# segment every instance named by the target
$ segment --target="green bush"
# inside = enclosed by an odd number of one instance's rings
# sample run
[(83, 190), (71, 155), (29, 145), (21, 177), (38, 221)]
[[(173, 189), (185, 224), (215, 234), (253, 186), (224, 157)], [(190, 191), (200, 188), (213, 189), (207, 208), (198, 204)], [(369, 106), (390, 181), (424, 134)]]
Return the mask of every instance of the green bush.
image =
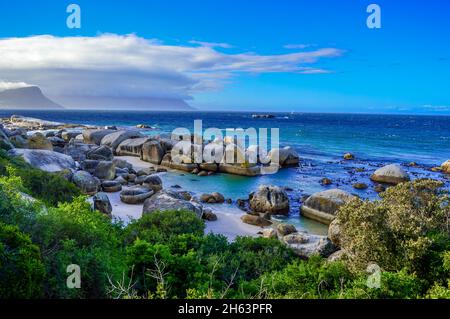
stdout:
[(0, 176), (7, 176), (12, 173), (22, 179), (22, 184), (26, 193), (36, 198), (42, 200), (46, 205), (55, 206), (61, 202), (70, 202), (75, 197), (80, 195), (79, 189), (72, 183), (68, 181), (59, 173), (49, 173), (32, 167), (20, 158), (11, 158), (2, 150), (0, 150)]
[(17, 227), (0, 223), (0, 298), (38, 298), (42, 296), (42, 287), (44, 275), (44, 267), (41, 261), (39, 247), (33, 244), (28, 236), (20, 232)]
[(432, 249), (439, 248), (432, 234), (441, 234), (448, 243), (448, 235), (447, 223), (450, 217), (449, 197), (438, 190), (443, 184), (432, 180), (417, 180), (412, 182), (399, 184), (395, 187), (388, 188), (381, 196), (382, 200), (373, 202), (356, 199), (341, 208), (338, 213), (337, 218), (341, 231), (341, 246), (348, 254), (348, 265), (352, 271), (364, 271), (368, 264), (373, 262), (379, 265), (385, 271), (399, 271), (405, 268), (411, 273), (417, 272), (422, 273), (429, 271), (425, 266), (430, 263), (425, 259)]
[(172, 211), (157, 211), (144, 215), (138, 220), (131, 222), (125, 229), (127, 243), (132, 243), (137, 238), (145, 240), (151, 243), (165, 242), (174, 236), (181, 234), (190, 234), (202, 236), (205, 228), (204, 223), (201, 219), (198, 218), (194, 212), (182, 210), (181, 211), (176, 210)]

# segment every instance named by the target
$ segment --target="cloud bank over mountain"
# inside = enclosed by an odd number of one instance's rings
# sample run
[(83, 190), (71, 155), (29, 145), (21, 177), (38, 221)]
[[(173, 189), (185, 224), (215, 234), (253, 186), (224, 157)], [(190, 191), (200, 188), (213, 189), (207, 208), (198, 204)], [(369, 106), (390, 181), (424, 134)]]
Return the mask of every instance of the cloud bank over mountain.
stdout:
[(331, 72), (316, 65), (322, 59), (339, 57), (344, 51), (334, 48), (324, 48), (278, 55), (262, 55), (255, 53), (223, 53), (232, 46), (194, 41), (187, 45), (166, 45), (155, 39), (147, 39), (133, 35), (102, 34), (94, 37), (57, 37), (49, 35), (0, 39), (0, 90), (23, 87), (31, 85), (39, 86), (48, 96), (56, 100), (61, 99), (96, 97), (112, 98), (117, 97), (143, 98), (147, 97), (188, 100), (196, 93), (220, 88), (234, 77), (244, 73), (275, 73), (285, 72), (307, 74)]

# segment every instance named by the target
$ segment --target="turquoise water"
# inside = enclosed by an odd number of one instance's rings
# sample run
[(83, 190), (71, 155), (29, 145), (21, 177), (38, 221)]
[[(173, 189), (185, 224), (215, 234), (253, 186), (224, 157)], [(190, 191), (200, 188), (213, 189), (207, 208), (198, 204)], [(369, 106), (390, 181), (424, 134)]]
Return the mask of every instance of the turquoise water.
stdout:
[[(8, 117), (13, 114), (17, 114), (55, 121), (96, 125), (113, 125), (127, 127), (133, 127), (138, 124), (146, 124), (154, 126), (159, 129), (144, 132), (148, 134), (170, 133), (175, 127), (185, 127), (193, 131), (194, 120), (199, 119), (203, 120), (203, 128), (216, 127), (221, 129), (232, 128), (279, 128), (281, 146), (290, 145), (297, 150), (302, 159), (301, 167), (284, 169), (273, 175), (266, 175), (254, 178), (236, 176), (221, 174), (202, 178), (194, 175), (180, 173), (168, 174), (165, 178), (168, 187), (177, 184), (188, 190), (199, 193), (217, 191), (232, 199), (245, 198), (261, 184), (270, 184), (292, 188), (289, 192), (292, 205), (291, 214), (288, 220), (300, 227), (319, 232), (325, 230), (322, 226), (298, 216), (298, 209), (303, 197), (318, 191), (336, 187), (346, 190), (365, 198), (375, 199), (377, 195), (373, 190), (369, 177), (374, 170), (383, 165), (391, 163), (402, 164), (413, 178), (426, 177), (441, 179), (449, 186), (447, 178), (441, 174), (430, 172), (429, 168), (439, 165), (450, 157), (450, 117), (440, 116), (333, 114), (306, 114), (274, 113), (277, 117), (270, 119), (253, 119), (250, 113), (194, 112), (134, 112), (102, 111), (22, 111), (0, 111), (0, 117)], [(359, 191), (350, 186), (356, 182), (364, 182), (370, 186), (367, 190)], [(342, 161), (342, 155), (347, 152), (352, 152), (356, 157), (356, 161)], [(319, 182), (324, 176), (333, 180), (334, 184), (327, 187), (321, 186)], [(412, 169), (404, 164), (415, 161), (420, 166)], [(363, 172), (356, 171), (357, 168), (365, 168)]]

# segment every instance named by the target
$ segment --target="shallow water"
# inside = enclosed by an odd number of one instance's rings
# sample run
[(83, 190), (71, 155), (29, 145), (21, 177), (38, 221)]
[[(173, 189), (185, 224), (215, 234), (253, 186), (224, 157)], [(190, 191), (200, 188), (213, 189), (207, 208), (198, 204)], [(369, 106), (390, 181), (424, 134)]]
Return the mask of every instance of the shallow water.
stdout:
[[(232, 128), (279, 128), (281, 146), (289, 145), (295, 148), (302, 158), (301, 167), (280, 170), (277, 174), (250, 178), (223, 174), (205, 177), (178, 172), (164, 175), (166, 187), (177, 184), (188, 190), (198, 193), (217, 191), (232, 199), (245, 198), (261, 184), (270, 184), (292, 188), (289, 194), (291, 201), (291, 213), (287, 220), (301, 228), (316, 233), (324, 233), (327, 227), (301, 217), (298, 212), (302, 197), (323, 190), (337, 187), (358, 195), (363, 198), (376, 199), (377, 195), (369, 178), (375, 169), (385, 164), (394, 163), (401, 164), (414, 178), (429, 177), (443, 180), (449, 189), (449, 180), (440, 173), (429, 172), (429, 168), (439, 165), (450, 157), (450, 116), (373, 115), (349, 114), (302, 114), (276, 113), (276, 117), (271, 119), (253, 119), (250, 113), (192, 112), (129, 112), (107, 111), (9, 111), (2, 110), (0, 117), (6, 117), (17, 114), (54, 121), (95, 125), (112, 125), (128, 127), (134, 127), (138, 124), (148, 124), (159, 129), (142, 131), (150, 135), (170, 132), (177, 127), (185, 127), (193, 131), (194, 120), (199, 119), (203, 120), (203, 128), (216, 127), (221, 129)], [(366, 190), (356, 190), (351, 185), (356, 182), (364, 182), (370, 187)], [(356, 157), (356, 161), (342, 161), (342, 155), (347, 152), (352, 152)], [(324, 187), (319, 182), (324, 176), (333, 180), (333, 185)], [(419, 164), (419, 168), (410, 168), (406, 164), (413, 161)], [(363, 168), (362, 173), (355, 168)]]

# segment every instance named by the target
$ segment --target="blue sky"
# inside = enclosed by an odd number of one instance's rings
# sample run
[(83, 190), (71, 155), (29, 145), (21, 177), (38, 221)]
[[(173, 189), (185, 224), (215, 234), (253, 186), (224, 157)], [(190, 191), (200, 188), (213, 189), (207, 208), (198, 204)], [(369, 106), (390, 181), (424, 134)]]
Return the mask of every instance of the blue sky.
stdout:
[[(207, 0), (201, 1), (83, 1), (48, 1), (39, 1), (39, 6), (30, 1), (0, 2), (0, 38), (23, 37), (46, 34), (58, 37), (95, 37), (107, 33), (118, 35), (134, 34), (142, 39), (157, 39), (159, 43), (173, 47), (199, 46), (192, 41), (230, 44), (214, 47), (215, 53), (227, 56), (249, 53), (267, 57), (332, 48), (340, 52), (338, 56), (327, 56), (307, 65), (328, 73), (305, 74), (289, 70), (282, 72), (256, 72), (241, 68), (214, 73), (214, 79), (225, 74), (225, 80), (204, 83), (198, 88), (175, 93), (192, 97), (189, 103), (198, 108), (213, 110), (266, 110), (324, 112), (417, 113), (450, 114), (450, 1), (445, 0), (337, 1), (263, 1)], [(71, 29), (66, 28), (66, 6), (71, 3), (78, 3), (82, 10), (82, 29)], [(382, 29), (368, 29), (366, 25), (366, 7), (371, 3), (379, 4), (382, 11)], [(10, 69), (3, 74), (14, 74)]]

